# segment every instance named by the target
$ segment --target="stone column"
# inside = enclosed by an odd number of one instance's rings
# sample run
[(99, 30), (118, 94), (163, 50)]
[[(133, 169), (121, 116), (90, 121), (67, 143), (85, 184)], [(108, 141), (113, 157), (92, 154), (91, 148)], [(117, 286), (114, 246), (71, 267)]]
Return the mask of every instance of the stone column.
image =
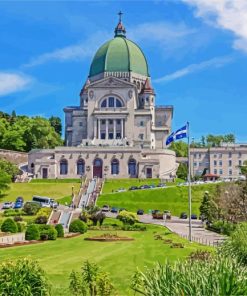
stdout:
[(106, 139), (108, 139), (108, 119), (106, 119)]
[(98, 119), (98, 139), (100, 139), (100, 119)]
[(116, 119), (113, 119), (114, 130), (113, 135), (113, 139), (116, 139)]
[(97, 119), (94, 119), (94, 137), (96, 140), (97, 136)]
[(123, 140), (124, 136), (124, 119), (121, 119), (121, 137)]

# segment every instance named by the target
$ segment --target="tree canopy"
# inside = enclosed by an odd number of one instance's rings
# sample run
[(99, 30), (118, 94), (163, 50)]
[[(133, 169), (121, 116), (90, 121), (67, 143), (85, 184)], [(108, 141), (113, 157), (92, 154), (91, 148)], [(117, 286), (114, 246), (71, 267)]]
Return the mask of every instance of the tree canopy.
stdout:
[(22, 116), (16, 116), (14, 110), (11, 115), (6, 113), (0, 112), (0, 148), (5, 149), (21, 151), (29, 151), (36, 148), (53, 148), (63, 144), (61, 137), (61, 120), (57, 117), (51, 117), (50, 120), (39, 116), (34, 117)]

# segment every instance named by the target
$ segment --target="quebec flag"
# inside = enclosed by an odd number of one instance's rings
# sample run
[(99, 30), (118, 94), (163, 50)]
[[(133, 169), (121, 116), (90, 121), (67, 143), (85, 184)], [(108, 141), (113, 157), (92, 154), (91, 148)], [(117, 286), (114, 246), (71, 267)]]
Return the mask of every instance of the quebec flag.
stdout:
[(174, 141), (177, 140), (184, 138), (186, 138), (188, 135), (188, 124), (179, 129), (176, 132), (172, 132), (168, 137), (166, 140), (166, 145), (168, 145)]

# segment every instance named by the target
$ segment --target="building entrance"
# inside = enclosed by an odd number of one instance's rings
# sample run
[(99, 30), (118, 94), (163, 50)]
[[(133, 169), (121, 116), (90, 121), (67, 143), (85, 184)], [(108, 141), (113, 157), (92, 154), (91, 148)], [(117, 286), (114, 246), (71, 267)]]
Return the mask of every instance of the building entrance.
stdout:
[(48, 177), (48, 168), (43, 168), (42, 171), (42, 177), (43, 179), (47, 179)]
[(101, 159), (95, 159), (93, 165), (93, 177), (103, 178), (102, 177), (102, 175), (103, 163)]
[(152, 168), (147, 168), (146, 171), (146, 178), (152, 178)]

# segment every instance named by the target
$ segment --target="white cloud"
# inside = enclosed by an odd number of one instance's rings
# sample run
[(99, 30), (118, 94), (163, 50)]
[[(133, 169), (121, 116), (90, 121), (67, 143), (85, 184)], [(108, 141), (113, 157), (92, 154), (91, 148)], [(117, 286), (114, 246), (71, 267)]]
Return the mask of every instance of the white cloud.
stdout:
[(81, 60), (92, 57), (92, 56), (100, 45), (104, 42), (109, 38), (109, 34), (105, 32), (98, 31), (98, 32), (93, 34), (93, 36), (92, 36), (83, 42), (80, 43), (67, 46), (60, 49), (57, 49), (51, 52), (48, 52), (31, 59), (27, 64), (22, 65), (22, 67), (32, 67), (46, 63), (52, 61), (59, 61), (61, 62), (66, 61), (77, 60)]
[(233, 47), (247, 52), (247, 0), (180, 0), (196, 8), (195, 16), (202, 18), (217, 27), (231, 31), (237, 37), (234, 41)]
[(0, 96), (7, 95), (16, 92), (21, 91), (25, 89), (31, 84), (32, 80), (32, 78), (23, 74), (19, 73), (1, 72), (0, 73)]
[(233, 57), (229, 56), (225, 56), (221, 57), (216, 57), (209, 60), (204, 61), (197, 64), (193, 64), (189, 65), (186, 67), (176, 71), (174, 73), (168, 74), (160, 78), (152, 80), (157, 83), (170, 81), (175, 80), (184, 76), (186, 76), (193, 73), (202, 71), (208, 68), (212, 68), (212, 67), (216, 68), (221, 67), (230, 62), (233, 61)]

